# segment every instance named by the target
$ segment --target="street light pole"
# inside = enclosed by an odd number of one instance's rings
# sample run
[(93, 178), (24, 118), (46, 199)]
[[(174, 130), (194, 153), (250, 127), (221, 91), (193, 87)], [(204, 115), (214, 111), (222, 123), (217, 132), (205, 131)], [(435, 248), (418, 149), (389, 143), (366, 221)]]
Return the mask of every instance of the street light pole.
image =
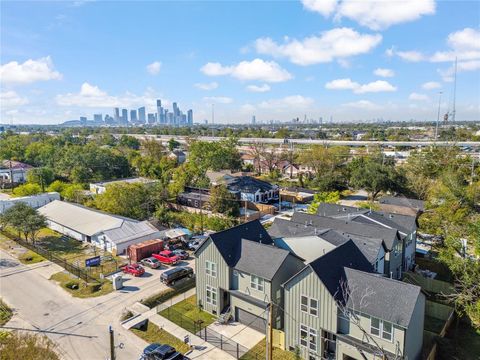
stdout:
[(110, 360), (115, 360), (115, 353), (114, 336), (114, 332), (112, 326), (109, 326), (110, 342)]

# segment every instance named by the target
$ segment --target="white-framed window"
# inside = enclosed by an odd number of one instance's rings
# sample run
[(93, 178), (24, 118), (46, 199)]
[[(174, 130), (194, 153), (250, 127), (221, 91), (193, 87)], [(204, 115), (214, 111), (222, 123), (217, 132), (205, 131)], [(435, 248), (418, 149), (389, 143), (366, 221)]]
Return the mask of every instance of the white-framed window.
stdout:
[(251, 275), (251, 288), (255, 289), (259, 291), (264, 291), (264, 280), (261, 278), (257, 276), (253, 275)]
[(206, 263), (206, 271), (205, 269), (206, 274), (212, 276), (212, 277), (216, 277), (217, 273), (217, 270), (216, 263), (212, 262), (207, 260)]
[(308, 313), (308, 297), (303, 295), (301, 295), (301, 311), (307, 313)]
[(308, 348), (309, 351), (316, 353), (317, 351), (317, 331), (302, 324), (300, 324), (300, 345), (304, 346), (304, 347)]
[(318, 316), (318, 300), (316, 299), (310, 298), (310, 307), (309, 312), (310, 310), (310, 315), (317, 316)]
[(211, 286), (207, 285), (206, 286), (206, 302), (214, 306), (218, 305), (217, 304), (217, 293), (216, 289)]
[(303, 346), (307, 347), (308, 345), (308, 327), (304, 325), (301, 324), (300, 327), (300, 344)]
[(313, 298), (310, 298), (304, 295), (301, 295), (301, 311), (308, 314), (315, 316), (318, 316), (318, 300)]
[(388, 341), (392, 341), (393, 339), (393, 327), (392, 323), (373, 317), (371, 317), (370, 322), (370, 330), (371, 334), (384, 339)]

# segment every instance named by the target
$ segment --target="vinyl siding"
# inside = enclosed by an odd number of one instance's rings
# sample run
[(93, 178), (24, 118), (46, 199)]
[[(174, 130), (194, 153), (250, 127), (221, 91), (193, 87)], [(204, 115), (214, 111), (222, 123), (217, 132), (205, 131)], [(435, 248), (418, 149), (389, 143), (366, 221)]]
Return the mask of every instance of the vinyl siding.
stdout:
[[(320, 280), (310, 267), (307, 267), (285, 285), (285, 315), (284, 319), (285, 323), (286, 345), (287, 350), (300, 344), (300, 324), (317, 330), (317, 353), (321, 355), (321, 339), (322, 329), (335, 334), (337, 330), (337, 311), (336, 304), (333, 298)], [(302, 312), (300, 307), (301, 301), (301, 294), (318, 300), (318, 316), (316, 317)], [(306, 357), (307, 351), (301, 347), (302, 356)]]
[[(206, 242), (195, 255), (195, 264), (196, 286), (197, 302), (201, 303), (204, 310), (218, 315), (221, 311), (220, 306), (220, 292), (218, 288), (229, 289), (229, 268), (211, 239), (209, 238)], [(210, 285), (217, 290), (217, 305), (214, 306), (206, 302), (206, 285)], [(206, 274), (206, 260), (213, 262), (217, 265), (217, 273), (216, 278)]]
[(405, 351), (405, 355), (407, 355), (409, 360), (416, 360), (421, 358), (421, 356), (423, 341), (424, 316), (425, 310), (425, 296), (421, 293), (417, 300), (415, 307), (407, 332), (406, 336)]

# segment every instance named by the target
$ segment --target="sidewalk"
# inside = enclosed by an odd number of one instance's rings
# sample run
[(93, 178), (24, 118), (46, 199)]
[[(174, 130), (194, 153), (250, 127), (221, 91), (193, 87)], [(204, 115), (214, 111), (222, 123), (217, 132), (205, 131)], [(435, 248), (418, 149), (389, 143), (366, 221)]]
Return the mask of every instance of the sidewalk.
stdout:
[(165, 318), (157, 314), (155, 314), (148, 319), (150, 321), (167, 332), (182, 340), (188, 335), (190, 339), (190, 343), (195, 346), (196, 349), (186, 355), (191, 359), (220, 360), (225, 360), (236, 359), (233, 356), (210, 344), (199, 337), (191, 333)]

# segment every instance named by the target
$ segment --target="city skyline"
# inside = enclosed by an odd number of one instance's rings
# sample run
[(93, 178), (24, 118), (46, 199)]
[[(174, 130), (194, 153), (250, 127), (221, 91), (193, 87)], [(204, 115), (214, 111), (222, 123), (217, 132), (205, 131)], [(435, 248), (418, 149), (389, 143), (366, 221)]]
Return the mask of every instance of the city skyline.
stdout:
[[(453, 63), (458, 58), (456, 109), (456, 120), (480, 120), (480, 56), (479, 3), (466, 1), (452, 2), (421, 0), (386, 6), (374, 1), (353, 7), (352, 0), (305, 0), (297, 2), (251, 3), (247, 6), (236, 2), (142, 2), (141, 6), (131, 2), (1, 2), (2, 33), (1, 96), (0, 123), (24, 123), (53, 124), (112, 111), (115, 107), (128, 110), (126, 117), (140, 119), (138, 108), (145, 107), (146, 121), (149, 114), (160, 113), (159, 124), (172, 123), (158, 111), (157, 100), (165, 107), (175, 107), (193, 110), (197, 122), (211, 121), (213, 104), (215, 108), (215, 124), (250, 123), (254, 115), (257, 122), (288, 121), (294, 118), (333, 119), (340, 122), (383, 118), (387, 120), (436, 120), (439, 99), (441, 114), (453, 111)], [(140, 20), (134, 26), (114, 27), (106, 19), (112, 17), (119, 23), (133, 17)], [(169, 14), (158, 27), (157, 13)], [(27, 18), (22, 16), (26, 12), (33, 14)]]

